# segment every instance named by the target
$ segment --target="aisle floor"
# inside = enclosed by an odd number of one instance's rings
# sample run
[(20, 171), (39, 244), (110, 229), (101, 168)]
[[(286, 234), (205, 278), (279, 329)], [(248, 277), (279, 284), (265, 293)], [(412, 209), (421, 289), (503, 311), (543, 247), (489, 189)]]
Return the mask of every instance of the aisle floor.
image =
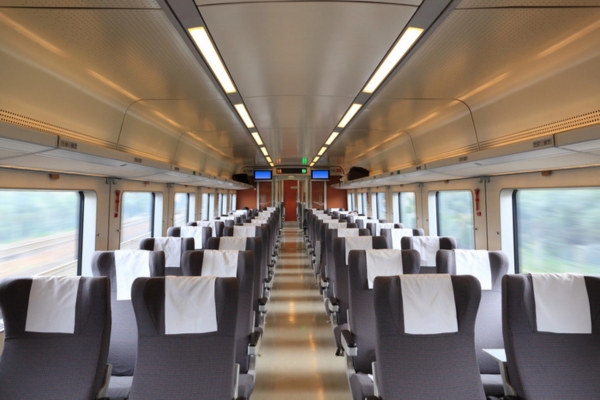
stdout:
[(257, 400), (286, 399), (284, 400), (308, 399), (347, 400), (351, 398), (346, 377), (344, 358), (335, 356), (336, 349), (330, 324), (325, 314), (322, 297), (319, 293), (305, 249), (301, 230), (297, 228), (297, 223), (286, 222), (284, 226), (279, 257), (260, 356), (257, 361), (256, 385), (252, 399)]

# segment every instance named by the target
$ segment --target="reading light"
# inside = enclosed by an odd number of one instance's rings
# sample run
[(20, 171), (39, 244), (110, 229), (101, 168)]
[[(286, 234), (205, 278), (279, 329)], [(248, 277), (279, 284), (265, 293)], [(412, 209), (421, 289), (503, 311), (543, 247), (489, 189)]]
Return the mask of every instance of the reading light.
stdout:
[(362, 106), (361, 104), (354, 103), (349, 109), (341, 121), (338, 126), (340, 128), (345, 128), (345, 127), (350, 121)]
[(261, 150), (264, 155), (267, 156), (269, 155), (267, 150), (266, 147), (260, 147)]
[(366, 93), (373, 93), (394, 68), (423, 32), (422, 28), (408, 27), (396, 43), (391, 51), (380, 65), (363, 90)]
[(257, 144), (257, 145), (262, 146), (263, 144), (263, 142), (261, 138), (259, 133), (257, 132), (251, 132), (251, 134)]
[(318, 156), (324, 155), (323, 154), (327, 149), (327, 147), (323, 146), (318, 153)]
[(272, 159), (268, 156), (267, 155), (266, 160), (270, 163), (272, 163)]
[(204, 58), (217, 78), (223, 89), (227, 93), (235, 93), (236, 89), (224, 66), (224, 65), (217, 52), (204, 27), (197, 27), (188, 29), (189, 32)]
[(336, 138), (339, 134), (339, 132), (335, 131), (331, 133), (331, 134), (325, 143), (325, 145), (329, 146)]
[(244, 105), (244, 104), (239, 103), (241, 104), (236, 104), (235, 107), (238, 113), (248, 128), (254, 128), (254, 124)]

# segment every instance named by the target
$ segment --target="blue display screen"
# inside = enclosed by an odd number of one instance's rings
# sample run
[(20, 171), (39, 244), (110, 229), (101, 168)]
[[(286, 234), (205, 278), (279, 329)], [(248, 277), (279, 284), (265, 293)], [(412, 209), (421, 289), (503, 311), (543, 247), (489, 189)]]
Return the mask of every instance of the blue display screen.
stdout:
[(255, 170), (254, 173), (254, 180), (271, 180), (272, 178), (272, 171), (270, 170)]
[(329, 174), (329, 170), (311, 170), (311, 178), (314, 179), (329, 179), (330, 175)]

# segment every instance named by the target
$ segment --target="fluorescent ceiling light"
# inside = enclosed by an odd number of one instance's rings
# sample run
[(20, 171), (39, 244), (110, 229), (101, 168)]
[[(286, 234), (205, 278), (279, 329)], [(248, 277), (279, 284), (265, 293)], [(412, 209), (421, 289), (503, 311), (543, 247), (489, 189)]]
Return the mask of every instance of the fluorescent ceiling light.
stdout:
[(267, 156), (269, 155), (267, 150), (266, 147), (260, 147), (261, 150), (264, 155)]
[(334, 130), (325, 143), (325, 145), (329, 146), (336, 138), (339, 134), (339, 132), (335, 131)]
[(254, 124), (244, 105), (245, 104), (236, 104), (235, 107), (238, 113), (248, 128), (254, 128)]
[(378, 68), (363, 90), (366, 93), (373, 93), (394, 68), (423, 32), (422, 28), (408, 27), (394, 46), (392, 50), (386, 57), (382, 63)]
[(268, 156), (267, 155), (266, 160), (270, 163), (272, 163), (272, 159)]
[(268, 164), (271, 165), (269, 166), (274, 167), (274, 164), (272, 162)]
[(313, 162), (308, 166), (313, 167), (315, 163)]
[(318, 153), (318, 156), (324, 155), (323, 154), (327, 149), (327, 147), (323, 146)]
[(318, 156), (317, 156), (313, 159), (313, 163), (316, 163), (318, 161), (320, 157)]
[(204, 27), (196, 27), (188, 29), (189, 32), (203, 56), (206, 61), (217, 78), (223, 89), (227, 93), (235, 93), (236, 89), (224, 66), (224, 65), (217, 52)]
[(263, 142), (261, 138), (259, 133), (257, 132), (251, 132), (251, 134), (257, 144), (257, 145), (262, 146), (263, 144)]
[(354, 103), (347, 112), (341, 121), (338, 126), (340, 128), (344, 128), (350, 121), (362, 106), (361, 104)]

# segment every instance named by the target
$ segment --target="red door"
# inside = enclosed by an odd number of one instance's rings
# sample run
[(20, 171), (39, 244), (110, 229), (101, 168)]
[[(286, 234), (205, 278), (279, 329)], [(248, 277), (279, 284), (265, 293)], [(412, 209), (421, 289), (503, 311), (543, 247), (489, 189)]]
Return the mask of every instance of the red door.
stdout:
[(297, 199), (298, 181), (294, 180), (284, 180), (284, 199), (285, 217), (285, 221), (296, 221), (297, 219), (296, 213), (297, 209)]

